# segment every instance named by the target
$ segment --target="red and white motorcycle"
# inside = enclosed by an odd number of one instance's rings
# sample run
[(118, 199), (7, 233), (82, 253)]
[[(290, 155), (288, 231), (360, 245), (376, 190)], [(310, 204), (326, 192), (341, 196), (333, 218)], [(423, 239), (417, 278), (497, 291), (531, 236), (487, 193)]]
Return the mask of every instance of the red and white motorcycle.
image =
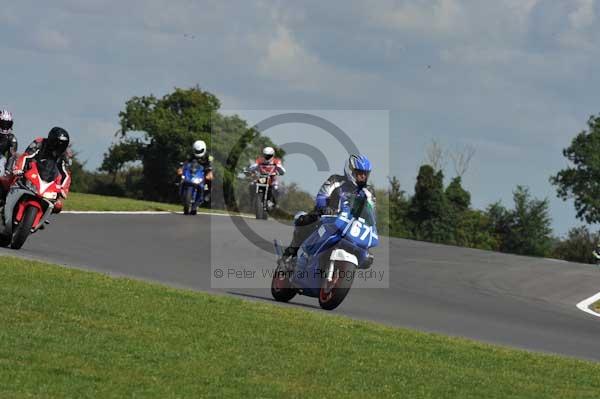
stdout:
[(268, 214), (272, 211), (274, 206), (273, 195), (273, 185), (277, 176), (277, 165), (260, 165), (256, 174), (256, 180), (254, 181), (255, 191), (254, 205), (255, 211), (256, 219), (268, 219)]
[(0, 246), (9, 246), (14, 249), (20, 249), (31, 234), (43, 229), (52, 213), (59, 211), (62, 203), (56, 204), (61, 198), (66, 198), (66, 193), (60, 183), (61, 177), (56, 168), (49, 172), (44, 172), (42, 177), (38, 169), (37, 162), (31, 162), (28, 170), (20, 177), (6, 177), (0, 178), (0, 183), (7, 194), (4, 206), (1, 210), (0, 225)]

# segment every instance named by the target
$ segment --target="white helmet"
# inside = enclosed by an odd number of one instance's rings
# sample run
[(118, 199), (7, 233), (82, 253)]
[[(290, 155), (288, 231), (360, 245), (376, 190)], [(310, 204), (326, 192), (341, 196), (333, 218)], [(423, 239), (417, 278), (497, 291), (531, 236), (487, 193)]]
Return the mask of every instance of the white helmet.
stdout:
[(275, 154), (275, 150), (271, 147), (265, 147), (263, 150), (263, 155), (265, 159), (266, 160), (270, 160)]
[(11, 113), (7, 110), (3, 109), (4, 110), (0, 110), (0, 133), (5, 134), (11, 133), (12, 132), (13, 122), (13, 118)]
[(194, 157), (197, 158), (202, 158), (206, 153), (206, 144), (203, 140), (198, 140), (193, 143), (193, 149)]

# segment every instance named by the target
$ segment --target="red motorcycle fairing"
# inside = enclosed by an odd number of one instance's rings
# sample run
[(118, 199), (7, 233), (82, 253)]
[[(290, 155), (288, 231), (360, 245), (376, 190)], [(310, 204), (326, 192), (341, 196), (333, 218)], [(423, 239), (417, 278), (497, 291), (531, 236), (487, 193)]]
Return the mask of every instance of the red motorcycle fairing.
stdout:
[(34, 226), (37, 226), (39, 224), (44, 212), (41, 205), (38, 200), (34, 199), (27, 200), (18, 202), (18, 209), (14, 219), (17, 222), (21, 222), (23, 215), (25, 211), (28, 207), (35, 207), (38, 211), (36, 217), (34, 221)]
[[(22, 178), (13, 178), (10, 190), (6, 198), (5, 213), (5, 220), (11, 220), (17, 223), (6, 223), (4, 234), (12, 234), (13, 227), (22, 221), (26, 210), (30, 207), (36, 208), (36, 214), (32, 228), (32, 232), (38, 229), (52, 212), (54, 208), (54, 204), (58, 199), (62, 189), (60, 185), (60, 175), (57, 175), (53, 181), (45, 181), (40, 177), (36, 161), (30, 163), (30, 168), (25, 172)], [(18, 182), (21, 179), (28, 182), (29, 186)]]

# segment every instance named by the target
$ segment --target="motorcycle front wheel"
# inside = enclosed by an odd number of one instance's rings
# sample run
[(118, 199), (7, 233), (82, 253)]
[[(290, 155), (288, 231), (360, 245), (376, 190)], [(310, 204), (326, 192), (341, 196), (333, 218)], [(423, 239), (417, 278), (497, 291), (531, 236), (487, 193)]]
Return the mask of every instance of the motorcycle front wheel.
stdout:
[(347, 295), (352, 285), (354, 278), (355, 265), (349, 262), (337, 261), (335, 263), (333, 277), (331, 282), (327, 281), (326, 277), (323, 278), (319, 294), (319, 304), (322, 309), (328, 310), (332, 310), (338, 307), (343, 301)]
[(257, 197), (255, 202), (256, 210), (255, 215), (256, 213), (256, 219), (262, 219), (266, 220), (268, 217), (267, 213), (266, 213), (264, 201), (263, 199), (264, 197), (262, 193), (258, 193), (260, 194)]
[(34, 222), (37, 215), (38, 209), (31, 206), (25, 210), (21, 222), (17, 226), (12, 238), (10, 245), (11, 249), (20, 249), (23, 245), (30, 234)]
[(191, 204), (193, 199), (193, 190), (190, 186), (184, 190), (184, 194), (183, 207), (184, 215), (189, 215), (190, 211)]

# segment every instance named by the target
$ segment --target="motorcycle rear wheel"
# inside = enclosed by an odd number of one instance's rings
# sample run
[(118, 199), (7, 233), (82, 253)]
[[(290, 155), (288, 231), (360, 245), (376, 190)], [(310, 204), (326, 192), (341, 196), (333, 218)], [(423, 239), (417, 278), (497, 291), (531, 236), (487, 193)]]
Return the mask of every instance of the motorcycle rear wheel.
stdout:
[(271, 287), (271, 293), (274, 299), (279, 302), (287, 302), (293, 298), (296, 295), (297, 291), (290, 287), (289, 277), (289, 273), (286, 273), (281, 266), (277, 266), (274, 273), (272, 280)]

